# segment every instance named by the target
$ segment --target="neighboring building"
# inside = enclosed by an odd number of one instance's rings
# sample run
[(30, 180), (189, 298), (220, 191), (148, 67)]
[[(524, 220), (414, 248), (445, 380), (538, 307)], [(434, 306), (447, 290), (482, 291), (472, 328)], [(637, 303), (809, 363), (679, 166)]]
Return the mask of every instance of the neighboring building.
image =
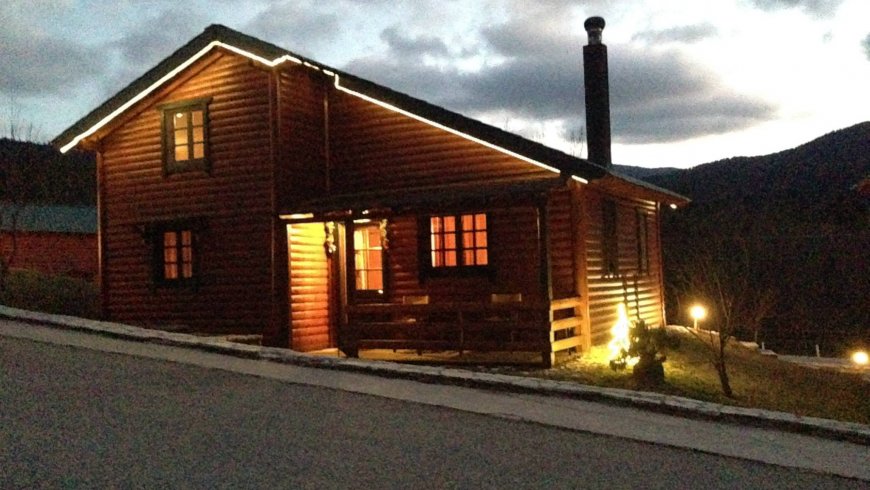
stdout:
[[(604, 137), (590, 129), (590, 154), (607, 152), (601, 167), (305, 58), (222, 26), (213, 25), (56, 138), (53, 144), (65, 151), (77, 146), (98, 152), (100, 281), (106, 318), (148, 324), (186, 324), (199, 331), (263, 333), (265, 343), (305, 351), (337, 347), (354, 356), (361, 347), (538, 351), (549, 365), (557, 352), (573, 352), (606, 340), (620, 302), (626, 302), (632, 315), (655, 325), (665, 324), (659, 227), (662, 209), (687, 202), (684, 197), (613, 173), (609, 166), (609, 120)], [(606, 99), (606, 61), (604, 57), (604, 95)]]
[[(92, 206), (37, 205), (31, 204), (15, 208), (11, 204), (6, 206), (5, 218), (0, 227), (0, 246), (5, 257), (11, 257), (10, 269), (34, 270), (46, 274), (59, 274), (93, 280), (97, 273), (97, 228), (96, 209)], [(15, 233), (15, 250), (12, 254), (12, 233)], [(14, 227), (11, 218), (13, 212), (16, 216)]]

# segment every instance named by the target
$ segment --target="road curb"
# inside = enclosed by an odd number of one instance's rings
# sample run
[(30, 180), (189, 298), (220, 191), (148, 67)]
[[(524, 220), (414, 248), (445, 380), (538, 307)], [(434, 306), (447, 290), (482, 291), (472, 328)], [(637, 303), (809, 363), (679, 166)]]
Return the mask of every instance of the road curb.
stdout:
[(0, 305), (0, 317), (20, 321), (103, 335), (121, 339), (190, 348), (238, 357), (316, 368), (358, 372), (385, 377), (400, 378), (435, 384), (447, 384), (507, 392), (566, 397), (633, 407), (687, 417), (727, 422), (781, 430), (839, 440), (870, 446), (870, 426), (814, 417), (805, 417), (790, 413), (731, 406), (656, 393), (588, 386), (569, 382), (463, 370), (456, 367), (423, 366), (381, 361), (315, 356), (286, 349), (237, 343), (219, 339), (138, 327), (124, 324), (22, 310)]

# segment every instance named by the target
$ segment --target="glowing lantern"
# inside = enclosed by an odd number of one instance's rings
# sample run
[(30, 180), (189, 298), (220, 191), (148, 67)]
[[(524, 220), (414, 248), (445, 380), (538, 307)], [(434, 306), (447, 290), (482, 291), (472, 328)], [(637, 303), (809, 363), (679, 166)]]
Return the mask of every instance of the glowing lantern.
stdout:
[(857, 351), (851, 355), (851, 359), (854, 364), (861, 366), (866, 366), (870, 361), (870, 357), (867, 352), (863, 351)]
[[(612, 340), (608, 344), (608, 348), (610, 352), (610, 362), (620, 362), (625, 357), (630, 347), (630, 330), (631, 324), (628, 318), (625, 304), (621, 303), (617, 305), (618, 315), (618, 319), (611, 329)], [(625, 362), (629, 366), (633, 366), (637, 363), (639, 359), (635, 357), (628, 357)]]

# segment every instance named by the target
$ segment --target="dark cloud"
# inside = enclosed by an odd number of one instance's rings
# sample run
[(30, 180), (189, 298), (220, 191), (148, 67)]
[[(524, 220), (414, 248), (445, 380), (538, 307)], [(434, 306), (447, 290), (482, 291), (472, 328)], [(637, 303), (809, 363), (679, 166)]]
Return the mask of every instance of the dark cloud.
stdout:
[(111, 44), (112, 48), (118, 50), (124, 63), (135, 66), (141, 71), (141, 67), (149, 67), (155, 65), (161, 60), (169, 55), (183, 43), (200, 33), (208, 25), (205, 20), (187, 10), (175, 7), (162, 11), (156, 16), (144, 19), (136, 28)]
[(442, 40), (436, 37), (428, 36), (422, 36), (414, 38), (406, 37), (400, 32), (399, 28), (394, 26), (386, 29), (381, 33), (381, 39), (385, 41), (393, 54), (402, 58), (414, 57), (418, 57), (426, 55), (445, 56), (449, 54), (447, 46)]
[(869, 61), (870, 59), (870, 34), (868, 34), (862, 41), (861, 43), (863, 47), (866, 56)]
[(785, 9), (799, 8), (808, 14), (818, 17), (832, 17), (842, 2), (842, 0), (749, 0), (753, 5), (767, 11), (771, 11)]
[(102, 64), (97, 56), (86, 47), (78, 44), (74, 41), (39, 35), (16, 36), (11, 32), (0, 34), (0, 91), (18, 96), (44, 96), (68, 94), (71, 88), (84, 81), (96, 79), (101, 76)]
[[(419, 55), (427, 50), (400, 50), (382, 57), (356, 60), (345, 67), (348, 71), (456, 111), (470, 115), (499, 112), (534, 121), (566, 119), (569, 132), (583, 125), (584, 104), (581, 42), (574, 36), (557, 32), (543, 32), (532, 26), (521, 26), (515, 30), (494, 28), (483, 33), (490, 46), (507, 60), (473, 73), (424, 65)], [(644, 50), (626, 45), (609, 46), (610, 64), (611, 110), (615, 140), (628, 143), (667, 142), (703, 135), (724, 133), (748, 127), (772, 115), (776, 108), (766, 102), (723, 90), (715, 83), (715, 76), (706, 69), (681, 56), (677, 50)]]
[(697, 42), (714, 36), (718, 34), (716, 27), (708, 23), (675, 27), (663, 30), (645, 31), (636, 34), (632, 37), (632, 41), (641, 41), (653, 44), (657, 44), (670, 42), (689, 43)]
[(286, 47), (305, 55), (315, 52), (319, 46), (335, 41), (341, 32), (343, 27), (339, 13), (326, 11), (322, 6), (315, 8), (305, 2), (291, 1), (285, 2), (273, 3), (240, 29), (245, 32), (278, 45)]

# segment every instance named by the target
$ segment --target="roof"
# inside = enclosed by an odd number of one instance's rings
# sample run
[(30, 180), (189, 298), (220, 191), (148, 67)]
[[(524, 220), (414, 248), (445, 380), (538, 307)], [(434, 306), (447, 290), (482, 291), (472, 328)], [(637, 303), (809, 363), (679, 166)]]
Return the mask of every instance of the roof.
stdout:
[[(209, 26), (200, 34), (57, 136), (51, 143), (64, 152), (77, 145), (80, 141), (108, 124), (127, 109), (146, 97), (168, 82), (184, 69), (214, 49), (225, 49), (270, 67), (290, 63), (305, 66), (334, 78), (334, 84), (337, 89), (422, 121), (543, 168), (584, 181), (599, 179), (612, 172), (587, 160), (576, 157), (386, 87), (320, 63), (277, 46), (218, 24)], [(639, 185), (653, 192), (675, 193), (632, 179), (632, 185)], [(688, 202), (686, 198), (679, 196), (682, 202)]]
[[(35, 205), (26, 205), (21, 208), (17, 218), (17, 230), (31, 232), (47, 232), (81, 234), (95, 234), (97, 230), (97, 219), (96, 208), (92, 206)], [(3, 219), (0, 228), (8, 230), (11, 226), (8, 219)]]

